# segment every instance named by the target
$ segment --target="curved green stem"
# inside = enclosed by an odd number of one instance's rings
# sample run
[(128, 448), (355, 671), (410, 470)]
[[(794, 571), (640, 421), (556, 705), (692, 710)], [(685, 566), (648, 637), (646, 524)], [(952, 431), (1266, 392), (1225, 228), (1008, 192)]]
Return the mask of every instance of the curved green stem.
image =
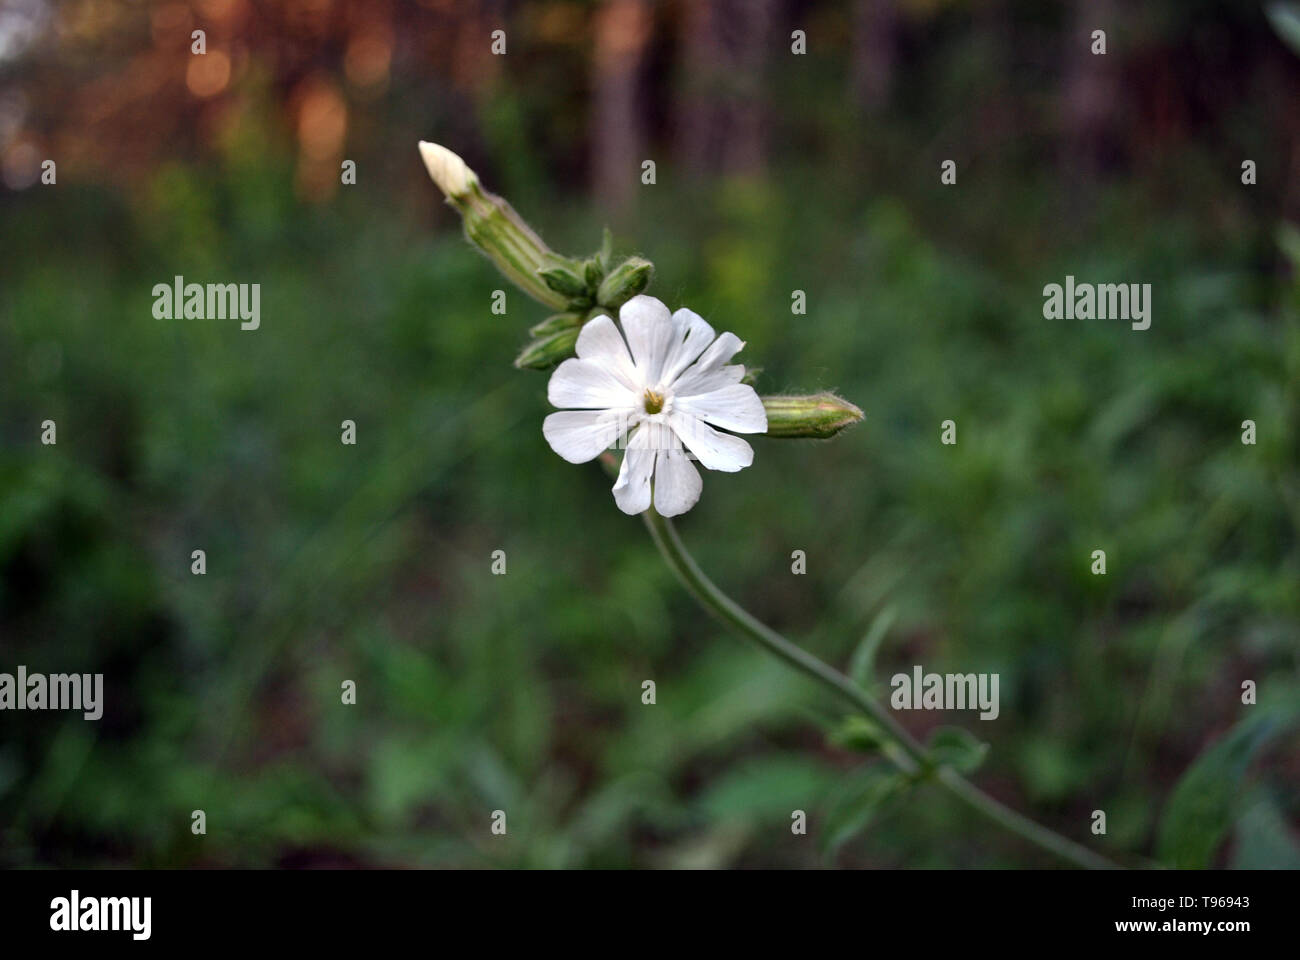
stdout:
[[(672, 522), (651, 509), (642, 514), (649, 532), (665, 560), (697, 601), (725, 624), (754, 641), (796, 669), (828, 687), (857, 708), (868, 714), (883, 730), (893, 748), (885, 753), (904, 773), (915, 774), (931, 768), (924, 746), (903, 728), (891, 713), (847, 676), (801, 648), (755, 618), (724, 593), (707, 577), (684, 546)], [(1114, 868), (1117, 864), (1029, 819), (977, 788), (949, 766), (933, 767), (931, 779), (969, 807), (1012, 832), (1067, 861), (1086, 868)]]

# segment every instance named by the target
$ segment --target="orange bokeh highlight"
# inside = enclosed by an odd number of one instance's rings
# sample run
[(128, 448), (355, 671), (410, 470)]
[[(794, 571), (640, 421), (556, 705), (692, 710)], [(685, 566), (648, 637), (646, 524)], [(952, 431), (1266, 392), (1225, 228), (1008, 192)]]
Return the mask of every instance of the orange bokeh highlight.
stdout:
[(186, 73), (186, 84), (191, 93), (202, 98), (209, 98), (222, 92), (228, 86), (231, 75), (231, 59), (223, 50), (210, 50), (207, 54), (191, 56)]

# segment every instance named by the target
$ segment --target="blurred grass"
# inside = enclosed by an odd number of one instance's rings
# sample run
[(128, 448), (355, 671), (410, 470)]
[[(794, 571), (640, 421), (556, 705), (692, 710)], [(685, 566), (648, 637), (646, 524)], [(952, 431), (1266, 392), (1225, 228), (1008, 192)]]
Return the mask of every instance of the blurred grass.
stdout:
[[(139, 196), (69, 186), (7, 200), (0, 358), (0, 620), (5, 669), (104, 671), (108, 703), (97, 725), (50, 713), (7, 720), (0, 751), (0, 863), (74, 865), (800, 866), (821, 863), (817, 846), (789, 833), (790, 810), (806, 809), (814, 836), (870, 760), (830, 745), (823, 732), (838, 719), (821, 695), (706, 621), (659, 563), (638, 521), (615, 510), (604, 474), (563, 464), (541, 438), (546, 378), (514, 372), (509, 361), (544, 310), (511, 289), (505, 317), (488, 309), (500, 280), (440, 211), (431, 224), (364, 186), (317, 210), (294, 204), (287, 166), (270, 154), (240, 165), (165, 168)], [(707, 477), (703, 499), (681, 526), (704, 568), (762, 618), (841, 666), (885, 607), (897, 616), (881, 640), (875, 682), (909, 667), (1001, 673), (1002, 717), (987, 725), (953, 716), (992, 746), (980, 779), (994, 794), (1080, 840), (1095, 808), (1107, 809), (1111, 833), (1092, 842), (1109, 854), (1151, 853), (1161, 812), (1184, 768), (1252, 709), (1238, 705), (1241, 680), (1258, 682), (1261, 711), (1294, 696), (1300, 621), (1300, 488), (1296, 474), (1300, 296), (1277, 264), (1267, 220), (1227, 199), (1228, 232), (1158, 195), (1154, 179), (1094, 187), (1082, 216), (1042, 178), (996, 177), (977, 194), (934, 194), (929, 172), (880, 191), (880, 170), (822, 160), (814, 173), (791, 165), (766, 182), (654, 187), (618, 240), (658, 265), (654, 293), (748, 339), (742, 360), (765, 367), (760, 392), (837, 390), (868, 412), (865, 424), (831, 443), (758, 442), (754, 469)], [(892, 806), (834, 855), (841, 865), (963, 866), (1041, 864), (1042, 858), (927, 792), (920, 801)], [(1235, 857), (1246, 865), (1295, 857), (1280, 839), (1300, 814), (1294, 730), (1255, 757)], [(1045, 322), (1040, 289), (1066, 275), (1152, 283), (1154, 325), (1141, 335), (1119, 321)], [(154, 320), (149, 289), (179, 273), (189, 280), (261, 283), (262, 329), (244, 334), (235, 322)], [(511, 198), (559, 250), (587, 251), (599, 241), (598, 211), (529, 194)], [(489, 814), (506, 809), (510, 835), (491, 837)], [(44, 418), (58, 420), (58, 446), (38, 444)], [(938, 444), (940, 421), (958, 422), (957, 446)], [(207, 811), (208, 836), (191, 836), (189, 812)], [(207, 576), (188, 573), (192, 549), (207, 550)], [(341, 420), (357, 421), (357, 446), (339, 444)], [(357, 681), (358, 705), (339, 705), (342, 680)], [(1088, 573), (1095, 548), (1107, 550), (1108, 576)], [(793, 289), (807, 291), (808, 315), (789, 315)], [(1245, 418), (1258, 422), (1258, 446), (1239, 443)], [(807, 551), (808, 575), (790, 574), (793, 549)], [(489, 574), (494, 549), (507, 551), (507, 576)], [(921, 734), (940, 719), (920, 713), (903, 719)], [(657, 705), (640, 703), (642, 680), (657, 681)], [(879, 166), (903, 147), (882, 142)]]

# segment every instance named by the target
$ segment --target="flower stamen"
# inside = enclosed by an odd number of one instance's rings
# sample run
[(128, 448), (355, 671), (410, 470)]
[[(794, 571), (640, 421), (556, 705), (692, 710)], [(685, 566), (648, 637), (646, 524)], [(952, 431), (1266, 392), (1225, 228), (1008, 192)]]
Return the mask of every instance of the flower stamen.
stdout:
[(645, 392), (643, 400), (645, 413), (651, 415), (660, 413), (664, 405), (664, 395), (648, 388)]

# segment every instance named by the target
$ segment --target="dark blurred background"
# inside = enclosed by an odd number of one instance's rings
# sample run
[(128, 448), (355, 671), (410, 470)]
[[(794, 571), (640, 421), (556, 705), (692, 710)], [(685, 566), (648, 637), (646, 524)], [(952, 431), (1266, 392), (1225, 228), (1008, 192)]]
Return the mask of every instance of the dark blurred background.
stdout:
[[(0, 13), (0, 670), (104, 672), (104, 719), (54, 712), (0, 714), (0, 866), (1031, 866), (1053, 862), (927, 789), (879, 806), (864, 799), (879, 759), (828, 735), (845, 719), (825, 695), (705, 619), (661, 564), (639, 521), (617, 511), (601, 471), (564, 464), (542, 440), (546, 377), (509, 366), (544, 309), (511, 288), (505, 316), (489, 309), (502, 278), (468, 246), (417, 157), (420, 138), (449, 145), (564, 253), (590, 253), (608, 223), (618, 250), (655, 261), (653, 293), (744, 337), (761, 393), (836, 389), (867, 411), (866, 423), (830, 443), (756, 441), (753, 468), (711, 476), (681, 531), (707, 571), (764, 619), (840, 666), (868, 633), (880, 639), (876, 689), (897, 669), (1001, 673), (1001, 717), (913, 712), (900, 717), (917, 736), (954, 722), (992, 745), (977, 781), (1000, 799), (1115, 858), (1199, 866), (1299, 866), (1300, 531), (1300, 284), (1300, 62), (1290, 10), (1247, 2), (953, 0), (421, 3), (211, 0), (189, 3), (10, 0)], [(154, 319), (152, 287), (179, 274), (194, 282), (261, 283), (261, 330), (243, 333), (235, 321)], [(1153, 284), (1153, 323), (1043, 320), (1043, 285), (1078, 280)], [(507, 810), (508, 836), (489, 834), (491, 810)], [(809, 836), (791, 835), (791, 810), (808, 811)], [(952, 418), (959, 444), (939, 445), (939, 422)], [(1094, 809), (1107, 811), (1107, 836), (1088, 833)], [(40, 445), (44, 419), (57, 421), (58, 445)], [(357, 445), (340, 444), (341, 420), (357, 422)], [(807, 575), (791, 575), (791, 551), (807, 551)], [(1108, 575), (1088, 571), (1096, 548), (1107, 550)], [(1259, 704), (1241, 705), (1242, 681), (1258, 683)], [(1106, 30), (1107, 55), (1090, 54), (1092, 30)], [(938, 182), (946, 159), (957, 161), (957, 186)], [(340, 704), (342, 681), (357, 682), (357, 705)], [(207, 835), (191, 834), (192, 810), (207, 812)], [(794, 289), (807, 292), (807, 315), (790, 314)], [(1244, 419), (1257, 422), (1258, 445), (1240, 442)], [(196, 548), (207, 551), (207, 575), (189, 572)], [(644, 679), (657, 681), (657, 705), (641, 704)], [(657, 183), (641, 184), (642, 160), (657, 162)]]

